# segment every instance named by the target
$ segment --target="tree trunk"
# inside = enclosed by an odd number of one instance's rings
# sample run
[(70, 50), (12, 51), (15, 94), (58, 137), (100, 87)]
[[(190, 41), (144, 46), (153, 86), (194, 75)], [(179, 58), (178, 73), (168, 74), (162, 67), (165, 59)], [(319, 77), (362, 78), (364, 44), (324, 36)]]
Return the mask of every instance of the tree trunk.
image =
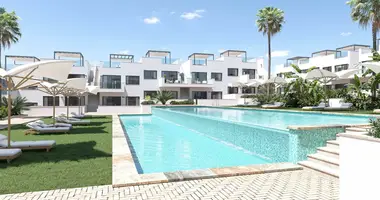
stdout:
[[(0, 93), (0, 108), (2, 105), (2, 93), (4, 85), (3, 83), (3, 79), (0, 79), (0, 88), (1, 86), (0, 90), (1, 88)], [(0, 44), (0, 69), (1, 67), (2, 69), (2, 65), (1, 61), (2, 59), (1, 60), (2, 56), (2, 49), (1, 48), (2, 48)], [(5, 70), (7, 69), (5, 68), (4, 68)]]
[[(271, 73), (271, 39), (269, 31), (268, 33), (268, 80), (270, 79)], [(269, 95), (270, 91), (270, 84), (266, 84), (268, 85), (267, 88), (267, 95)]]
[(373, 22), (372, 27), (372, 39), (373, 45), (372, 43), (373, 47), (373, 51), (374, 49), (376, 52), (377, 48), (377, 28), (375, 24)]

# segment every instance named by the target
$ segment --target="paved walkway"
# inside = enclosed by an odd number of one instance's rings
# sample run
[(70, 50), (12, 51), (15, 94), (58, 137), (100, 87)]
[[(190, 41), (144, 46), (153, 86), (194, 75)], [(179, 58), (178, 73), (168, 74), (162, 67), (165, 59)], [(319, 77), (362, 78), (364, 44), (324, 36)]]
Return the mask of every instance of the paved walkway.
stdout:
[(0, 200), (16, 199), (21, 200), (40, 200), (44, 199), (51, 200), (104, 200), (108, 199), (119, 200), (130, 200), (161, 199), (165, 200), (180, 199), (184, 200), (205, 199), (211, 199), (220, 200), (224, 199), (233, 200), (246, 200), (250, 199), (261, 200), (334, 200), (338, 199), (339, 193), (339, 182), (336, 178), (311, 170), (306, 169), (294, 171), (284, 172), (222, 178), (208, 179), (148, 185), (118, 188), (113, 188), (110, 185), (68, 189), (46, 191), (4, 195), (0, 195)]
[[(11, 121), (12, 125), (22, 124), (37, 120), (41, 118), (42, 117), (19, 117), (15, 116), (17, 117), (12, 117)], [(8, 124), (8, 119), (3, 119), (5, 120), (0, 120), (0, 130), (3, 129), (7, 128)]]

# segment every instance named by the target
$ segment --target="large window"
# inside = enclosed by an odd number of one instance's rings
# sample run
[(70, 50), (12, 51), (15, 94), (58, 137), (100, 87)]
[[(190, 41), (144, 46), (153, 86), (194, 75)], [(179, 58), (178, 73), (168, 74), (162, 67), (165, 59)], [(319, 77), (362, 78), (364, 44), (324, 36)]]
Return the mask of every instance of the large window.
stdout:
[(140, 84), (140, 80), (139, 76), (126, 76), (126, 85), (138, 85)]
[(238, 87), (228, 87), (228, 94), (238, 94)]
[(151, 99), (152, 98), (157, 94), (157, 91), (144, 91), (144, 98), (146, 99), (148, 95)]
[(222, 99), (222, 92), (213, 91), (212, 93), (211, 91), (211, 99)]
[(157, 79), (157, 71), (155, 70), (144, 70), (144, 79)]
[(251, 87), (243, 87), (242, 89), (242, 93), (245, 94), (254, 94), (255, 92), (255, 88)]
[(207, 92), (203, 91), (193, 91), (192, 94), (193, 99), (207, 99)]
[(121, 76), (115, 75), (105, 75), (101, 76), (101, 81), (100, 88), (113, 89), (121, 89)]
[(220, 73), (212, 72), (211, 75), (211, 79), (215, 79), (215, 81), (222, 81), (222, 73)]
[(161, 73), (161, 77), (164, 78), (165, 82), (173, 82), (177, 80), (178, 80), (178, 72), (176, 71), (162, 71)]
[(126, 97), (126, 105), (129, 106), (139, 106), (140, 102), (140, 98), (138, 97)]
[(331, 72), (332, 71), (332, 67), (330, 66), (328, 67), (323, 67), (323, 70), (326, 70)]
[(102, 99), (102, 105), (109, 106), (121, 106), (121, 98), (120, 96), (116, 97), (118, 96), (103, 96)]
[(348, 68), (348, 64), (344, 64), (342, 65), (336, 65), (335, 68), (335, 72), (338, 72), (343, 70), (347, 70)]
[(192, 82), (195, 83), (204, 83), (206, 82), (207, 84), (207, 72), (192, 72)]
[[(53, 106), (53, 96), (43, 96), (43, 106)], [(55, 106), (59, 106), (59, 98), (57, 95), (55, 98)]]
[(84, 78), (87, 76), (84, 74), (69, 74), (68, 76), (69, 80), (71, 78)]
[[(70, 96), (69, 98), (65, 97), (65, 105), (66, 107), (68, 103), (69, 105), (70, 106), (78, 106), (79, 104), (79, 100), (77, 96)], [(80, 105), (83, 106), (85, 105), (85, 98), (83, 95), (80, 99)], [(68, 101), (66, 100), (69, 99)]]
[(244, 75), (248, 74), (249, 75), (249, 79), (255, 79), (255, 76), (256, 72), (255, 71), (257, 70), (253, 69), (242, 69), (242, 74)]
[(238, 68), (228, 68), (228, 76), (238, 76)]

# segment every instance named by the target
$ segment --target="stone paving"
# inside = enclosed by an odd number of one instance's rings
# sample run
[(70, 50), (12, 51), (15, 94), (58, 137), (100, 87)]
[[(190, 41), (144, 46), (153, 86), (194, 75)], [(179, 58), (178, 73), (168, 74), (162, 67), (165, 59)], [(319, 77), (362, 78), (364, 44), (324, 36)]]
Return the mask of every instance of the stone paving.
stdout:
[(0, 195), (0, 200), (7, 200), (11, 199), (24, 200), (69, 200), (137, 200), (154, 199), (171, 200), (175, 199), (182, 200), (209, 199), (221, 200), (225, 199), (234, 200), (246, 200), (250, 199), (261, 200), (339, 200), (339, 179), (314, 171), (307, 169), (293, 171), (231, 177), (175, 182), (156, 184), (114, 188), (110, 185), (68, 189), (46, 191), (4, 195)]

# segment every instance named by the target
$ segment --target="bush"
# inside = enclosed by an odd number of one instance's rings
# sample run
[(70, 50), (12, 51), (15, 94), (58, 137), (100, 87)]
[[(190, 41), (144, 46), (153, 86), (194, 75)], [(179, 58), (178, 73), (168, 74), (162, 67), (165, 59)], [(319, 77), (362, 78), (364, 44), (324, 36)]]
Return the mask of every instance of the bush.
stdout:
[(182, 101), (171, 101), (170, 104), (173, 105), (192, 105), (196, 103), (192, 100), (184, 100)]
[(2, 119), (6, 118), (8, 114), (7, 109), (6, 107), (2, 106), (0, 108), (0, 119)]
[(155, 105), (156, 103), (154, 101), (150, 100), (146, 100), (146, 101), (141, 102), (141, 105)]
[(374, 137), (376, 138), (380, 138), (380, 119), (376, 119), (374, 120), (370, 119), (370, 124), (371, 122), (372, 127), (369, 131), (369, 135)]
[[(25, 97), (21, 97), (19, 96), (14, 99), (12, 99), (12, 106), (11, 111), (12, 115), (18, 115), (22, 114), (22, 111), (25, 111), (30, 110), (28, 105), (27, 103), (27, 99)], [(8, 99), (5, 97), (3, 97), (2, 102), (3, 100), (3, 104), (6, 108), (8, 105)]]
[(241, 98), (254, 98), (257, 96), (254, 94), (244, 94), (246, 95), (242, 95)]

